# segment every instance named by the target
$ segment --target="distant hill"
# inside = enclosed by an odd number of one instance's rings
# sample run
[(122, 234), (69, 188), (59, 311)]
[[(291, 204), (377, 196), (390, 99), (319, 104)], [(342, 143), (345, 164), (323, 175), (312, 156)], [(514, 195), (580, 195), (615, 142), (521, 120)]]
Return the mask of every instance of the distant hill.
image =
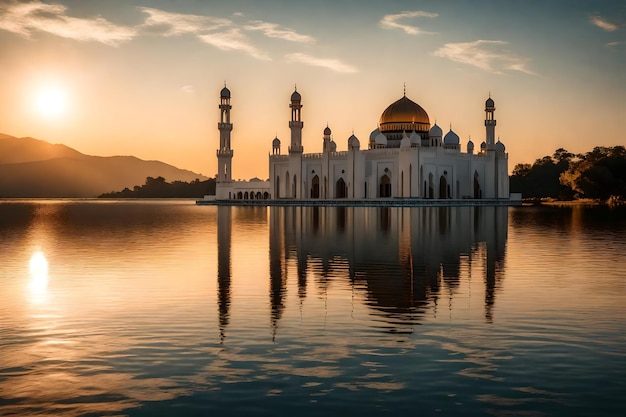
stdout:
[(53, 144), (33, 138), (16, 138), (8, 135), (0, 134), (0, 197), (96, 197), (104, 193), (133, 187), (144, 183), (147, 177), (162, 177), (170, 181), (182, 181), (207, 180), (205, 176), (158, 161), (145, 161), (132, 156), (124, 156), (102, 157), (86, 155), (64, 145)]

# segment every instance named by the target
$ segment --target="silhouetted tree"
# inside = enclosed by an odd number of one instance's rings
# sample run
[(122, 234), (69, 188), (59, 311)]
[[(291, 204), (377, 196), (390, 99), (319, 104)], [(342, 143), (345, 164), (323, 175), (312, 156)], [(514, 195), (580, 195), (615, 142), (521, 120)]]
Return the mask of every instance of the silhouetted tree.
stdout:
[(159, 176), (158, 178), (147, 177), (144, 186), (135, 185), (131, 191), (128, 187), (119, 192), (114, 192), (102, 194), (100, 198), (200, 198), (206, 195), (215, 195), (215, 179), (210, 179), (203, 181), (196, 179), (190, 182), (176, 181), (169, 183), (164, 178)]
[(560, 177), (561, 183), (570, 188), (584, 197), (604, 200), (608, 199), (612, 196), (626, 198), (626, 149), (623, 145), (614, 147), (596, 147), (578, 160), (570, 164), (569, 169), (562, 173)]
[(573, 196), (571, 189), (560, 182), (560, 175), (569, 168), (570, 161), (575, 156), (562, 148), (558, 148), (552, 156), (545, 156), (535, 161), (532, 165), (528, 164), (519, 164), (515, 166), (510, 181), (510, 188), (512, 192), (521, 192), (524, 197), (539, 198), (544, 198), (549, 197), (563, 199), (571, 199)]

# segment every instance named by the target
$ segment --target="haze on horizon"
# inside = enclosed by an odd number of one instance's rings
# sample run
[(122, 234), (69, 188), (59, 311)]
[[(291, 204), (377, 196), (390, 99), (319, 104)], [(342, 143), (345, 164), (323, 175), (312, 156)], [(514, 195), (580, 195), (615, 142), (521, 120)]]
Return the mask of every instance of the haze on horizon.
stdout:
[(385, 107), (402, 96), (405, 82), (407, 96), (421, 105), (446, 132), (450, 125), (461, 138), (463, 152), (470, 136), (476, 144), (484, 140), (484, 102), (490, 93), (496, 104), (497, 134), (508, 148), (510, 171), (517, 163), (530, 162), (561, 147), (575, 153), (589, 151), (595, 146), (624, 145), (626, 103), (626, 4), (622, 1), (434, 1), (403, 1), (381, 2), (342, 1), (294, 2), (287, 7), (280, 1), (219, 0), (210, 2), (150, 0), (122, 1), (39, 0), (23, 2), (0, 0), (0, 94), (3, 104), (0, 114), (0, 132), (15, 136), (28, 136), (66, 145), (90, 155), (129, 155), (162, 161), (211, 176), (215, 175), (219, 92), (225, 81), (232, 93), (233, 139), (233, 174), (235, 178), (267, 177), (267, 154), (276, 135), (288, 144), (289, 98), (295, 84), (303, 98), (303, 144), (306, 152), (321, 152), (323, 128), (330, 125), (339, 150), (344, 150), (352, 131), (365, 144)]

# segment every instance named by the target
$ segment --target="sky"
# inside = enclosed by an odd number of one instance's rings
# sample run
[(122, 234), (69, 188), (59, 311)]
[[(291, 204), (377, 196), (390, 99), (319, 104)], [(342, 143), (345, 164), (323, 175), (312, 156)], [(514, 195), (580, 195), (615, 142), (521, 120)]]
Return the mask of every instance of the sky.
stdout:
[(461, 137), (462, 151), (470, 138), (477, 145), (485, 139), (484, 102), (491, 95), (495, 102), (496, 135), (507, 146), (510, 172), (517, 163), (530, 163), (561, 148), (580, 154), (597, 147), (626, 144), (626, 2), (619, 0), (510, 0), (415, 0), (411, 1), (321, 0), (312, 1), (280, 0), (103, 0), (0, 1), (0, 132), (17, 137), (29, 136), (70, 146), (84, 153), (98, 156), (133, 155), (142, 159), (159, 160), (212, 177), (217, 169), (219, 94), (225, 82), (232, 93), (233, 178), (267, 178), (272, 138), (280, 137), (285, 154), (289, 143), (289, 98), (295, 87), (302, 96), (303, 144), (305, 152), (322, 152), (322, 131), (328, 124), (339, 151), (347, 149), (347, 138), (354, 132), (364, 149), (385, 108), (404, 94), (421, 105), (445, 133), (451, 128)]

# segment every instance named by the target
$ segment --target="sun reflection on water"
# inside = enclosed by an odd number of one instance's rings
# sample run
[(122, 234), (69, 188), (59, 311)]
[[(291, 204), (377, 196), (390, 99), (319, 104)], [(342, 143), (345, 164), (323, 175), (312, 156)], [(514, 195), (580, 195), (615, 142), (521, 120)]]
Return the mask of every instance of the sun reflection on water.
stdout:
[(47, 291), (48, 281), (48, 262), (43, 252), (37, 249), (32, 255), (29, 261), (29, 270), (31, 278), (30, 283), (30, 288), (34, 296), (38, 298), (45, 295)]

